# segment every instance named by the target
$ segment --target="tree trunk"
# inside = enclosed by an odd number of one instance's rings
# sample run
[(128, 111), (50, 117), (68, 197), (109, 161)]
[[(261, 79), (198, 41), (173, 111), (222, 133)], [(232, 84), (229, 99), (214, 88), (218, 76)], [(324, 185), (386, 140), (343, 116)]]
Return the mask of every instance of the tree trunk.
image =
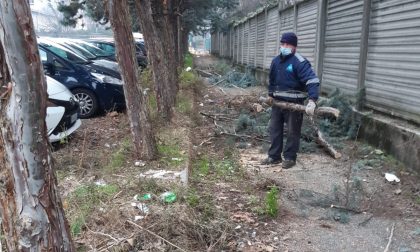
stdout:
[(162, 0), (153, 0), (152, 3), (152, 12), (157, 29), (158, 35), (161, 39), (160, 42), (161, 42), (167, 56), (165, 61), (169, 79), (170, 87), (171, 91), (174, 96), (174, 103), (179, 86), (178, 85), (178, 63), (176, 51), (176, 42), (174, 34), (174, 29), (177, 25), (173, 21), (174, 12), (172, 8), (172, 1)]
[(182, 45), (183, 39), (183, 34), (181, 17), (179, 14), (176, 19), (177, 21), (177, 39), (176, 37), (177, 43), (177, 48), (179, 64), (181, 67), (184, 65), (184, 57), (185, 53), (183, 49), (183, 43)]
[(135, 55), (135, 45), (130, 22), (127, 0), (109, 0), (109, 10), (111, 25), (114, 33), (114, 37), (118, 61), (124, 82), (124, 92), (133, 140), (137, 153), (142, 159), (151, 160), (156, 156), (157, 152), (153, 129), (150, 120), (149, 109), (147, 105), (146, 98), (143, 94), (142, 88), (139, 79)]
[(169, 28), (164, 16), (162, 0), (150, 1), (152, 0), (139, 0), (134, 3), (136, 3), (136, 7), (140, 17), (140, 24), (148, 54), (149, 59), (152, 69), (157, 98), (158, 108), (163, 118), (170, 119), (172, 115), (172, 108), (175, 104), (175, 101), (178, 88), (177, 69), (174, 56), (174, 45), (173, 40), (168, 30)]
[(189, 32), (183, 29), (182, 30), (181, 39), (181, 43), (180, 47), (182, 50), (182, 54), (185, 55), (188, 51), (188, 44)]
[(0, 139), (0, 209), (3, 230), (8, 251), (75, 251), (56, 184), (57, 183), (49, 150), (45, 120), (46, 116), (46, 83), (41, 65), (30, 9), (27, 0), (16, 0), (14, 1), (0, 1), (0, 84), (1, 88), (0, 113), (1, 132)]
[(182, 66), (182, 61), (180, 58), (180, 53), (178, 44), (179, 30), (179, 7), (180, 5), (179, 0), (173, 0), (168, 2), (168, 13), (167, 15), (169, 20), (169, 24), (173, 27), (171, 27), (173, 38), (175, 59), (177, 67), (178, 68)]

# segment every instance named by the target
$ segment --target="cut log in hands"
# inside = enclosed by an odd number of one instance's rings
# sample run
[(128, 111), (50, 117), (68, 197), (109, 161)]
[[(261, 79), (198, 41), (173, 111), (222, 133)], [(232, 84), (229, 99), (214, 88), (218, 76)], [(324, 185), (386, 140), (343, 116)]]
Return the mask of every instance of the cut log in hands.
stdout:
[[(264, 97), (260, 97), (258, 101), (263, 102), (269, 105), (279, 107), (283, 109), (301, 112), (305, 113), (305, 106), (300, 104), (290, 103), (288, 102), (276, 101), (271, 98)], [(340, 112), (338, 109), (330, 107), (319, 107), (315, 109), (315, 115), (331, 115), (338, 119)]]
[[(325, 148), (330, 155), (334, 158), (337, 159), (341, 158), (341, 154), (330, 144), (324, 138), (322, 133), (319, 129), (315, 124), (312, 116), (310, 119), (311, 123), (311, 127), (312, 127), (316, 135), (313, 140), (319, 145)], [(283, 109), (301, 112), (305, 113), (305, 107), (304, 105), (286, 102), (273, 100), (272, 98), (260, 97), (258, 101), (263, 102), (269, 105), (278, 107)], [(330, 107), (319, 107), (315, 109), (315, 115), (331, 115), (338, 119), (340, 112), (338, 109)]]

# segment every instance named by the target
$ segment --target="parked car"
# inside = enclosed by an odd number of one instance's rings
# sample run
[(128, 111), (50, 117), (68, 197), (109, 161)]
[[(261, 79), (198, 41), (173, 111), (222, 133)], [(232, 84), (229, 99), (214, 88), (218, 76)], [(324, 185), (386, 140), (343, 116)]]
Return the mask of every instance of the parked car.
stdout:
[(59, 39), (41, 38), (37, 42), (50, 46), (49, 47), (61, 55), (65, 56), (69, 53), (75, 54), (89, 63), (85, 65), (93, 70), (91, 71), (97, 72), (114, 77), (121, 80), (122, 78), (120, 72), (119, 67), (117, 63), (109, 60), (99, 59), (94, 55), (89, 52), (76, 44), (72, 44), (62, 41), (56, 41)]
[[(92, 43), (97, 47), (109, 53), (113, 53), (115, 55), (116, 51), (115, 46), (113, 40), (107, 39), (90, 39), (85, 41)], [(139, 66), (143, 68), (147, 67), (148, 62), (147, 61), (147, 53), (144, 46), (144, 41), (143, 43), (139, 42), (136, 42), (136, 55), (137, 61)], [(142, 43), (142, 46), (137, 45)]]
[(99, 59), (105, 59), (110, 60), (116, 62), (116, 60), (115, 53), (109, 53), (97, 47), (93, 44), (79, 39), (74, 39), (70, 41), (82, 47), (94, 55)]
[(74, 96), (64, 85), (50, 77), (46, 76), (47, 84), (48, 101), (47, 106), (46, 124), (49, 140), (51, 142), (56, 142), (66, 138), (78, 129), (81, 125), (81, 121), (79, 118), (79, 105), (77, 100)]
[(88, 118), (94, 115), (99, 111), (111, 110), (125, 107), (125, 102), (123, 88), (123, 82), (119, 79), (110, 75), (108, 69), (96, 66), (91, 62), (59, 46), (53, 45), (39, 41), (38, 46), (45, 73), (49, 76), (65, 85), (74, 95), (79, 102), (80, 108), (80, 118)]

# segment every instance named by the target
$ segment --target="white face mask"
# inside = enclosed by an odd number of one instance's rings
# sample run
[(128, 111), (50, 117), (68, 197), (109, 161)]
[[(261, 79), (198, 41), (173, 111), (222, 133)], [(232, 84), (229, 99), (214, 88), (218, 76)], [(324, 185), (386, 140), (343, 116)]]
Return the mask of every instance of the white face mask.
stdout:
[(281, 55), (286, 56), (291, 54), (292, 53), (292, 49), (291, 48), (281, 47), (280, 46), (279, 52)]

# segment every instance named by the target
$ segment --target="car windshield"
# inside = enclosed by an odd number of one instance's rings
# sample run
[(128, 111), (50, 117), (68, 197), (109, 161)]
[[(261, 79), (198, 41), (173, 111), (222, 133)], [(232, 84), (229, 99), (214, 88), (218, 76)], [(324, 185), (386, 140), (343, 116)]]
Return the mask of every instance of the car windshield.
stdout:
[(41, 44), (48, 49), (54, 53), (65, 59), (77, 64), (89, 64), (90, 62), (88, 59), (82, 56), (76, 54), (64, 47), (60, 45), (53, 43), (40, 41)]
[(82, 47), (86, 50), (95, 55), (99, 57), (106, 57), (113, 56), (113, 54), (107, 52), (97, 47), (90, 43), (82, 41), (76, 41), (77, 44)]
[(82, 56), (85, 57), (90, 60), (93, 60), (97, 58), (98, 57), (87, 50), (80, 46), (74, 43), (68, 42), (64, 42), (64, 46), (65, 45), (70, 48), (69, 49)]
[(114, 55), (115, 53), (115, 48), (113, 44), (112, 43), (97, 41), (92, 41), (92, 43), (93, 43), (98, 47), (103, 50), (106, 51), (106, 52)]

